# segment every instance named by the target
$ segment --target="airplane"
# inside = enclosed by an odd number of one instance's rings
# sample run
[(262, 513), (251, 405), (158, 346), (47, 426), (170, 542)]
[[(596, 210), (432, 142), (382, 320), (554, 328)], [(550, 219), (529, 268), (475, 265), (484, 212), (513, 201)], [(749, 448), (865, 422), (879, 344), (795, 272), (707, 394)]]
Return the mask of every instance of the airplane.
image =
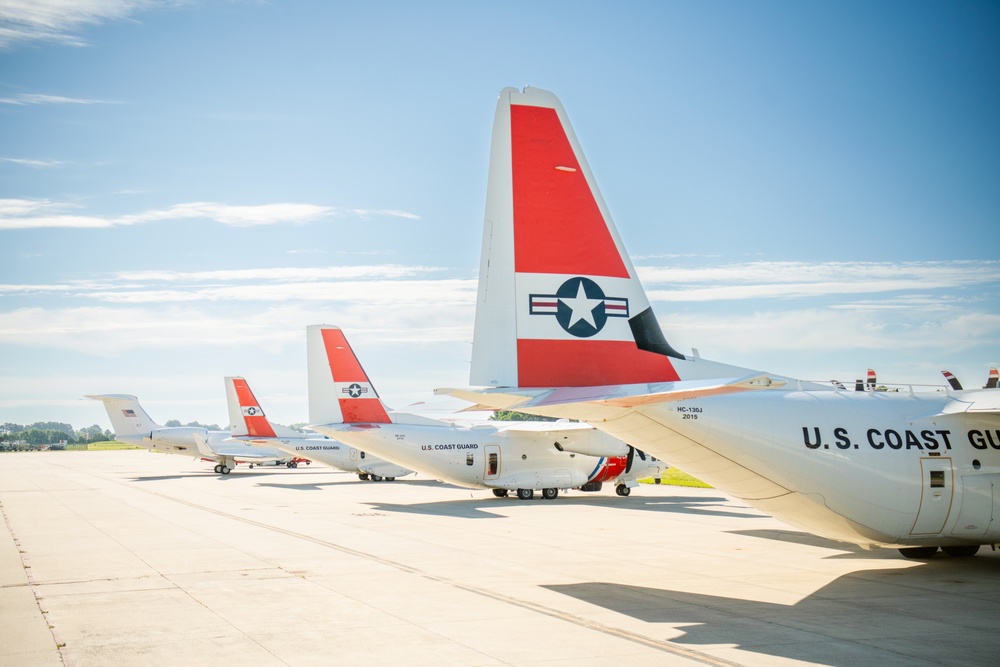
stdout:
[(227, 476), (239, 461), (251, 461), (251, 467), (268, 463), (295, 467), (296, 459), (277, 449), (256, 447), (249, 444), (229, 441), (230, 433), (223, 431), (210, 431), (201, 427), (166, 427), (156, 423), (140, 405), (136, 396), (121, 394), (87, 395), (86, 398), (102, 401), (113, 426), (117, 440), (155, 451), (199, 457), (216, 463), (214, 471)]
[(997, 367), (990, 367), (989, 372), (988, 379), (986, 385), (984, 385), (983, 389), (994, 389), (998, 387), (998, 381), (1000, 381), (1000, 371), (998, 371)]
[(640, 478), (658, 476), (668, 467), (654, 458), (587, 425), (567, 422), (545, 422), (491, 421), (466, 424), (399, 412), (388, 412), (340, 328), (326, 325), (307, 326), (307, 348), (311, 429), (443, 481), (467, 488), (491, 488), (496, 497), (505, 497), (513, 490), (519, 499), (530, 500), (539, 488), (544, 499), (556, 499), (560, 489), (578, 488), (584, 491), (600, 491), (604, 482), (614, 483), (617, 495), (628, 496)]
[(941, 549), (952, 557), (972, 556), (982, 545), (1000, 542), (1000, 392), (985, 390), (943, 392), (846, 392), (835, 387), (706, 360), (697, 353), (682, 355), (667, 342), (594, 179), (562, 104), (548, 90), (504, 88), (498, 101), (493, 131), (469, 388), (437, 390), (488, 407), (585, 421), (804, 531), (870, 548), (895, 547), (908, 558), (930, 558)]
[(301, 433), (269, 421), (245, 379), (241, 377), (225, 377), (225, 384), (231, 427), (232, 438), (258, 446), (276, 448), (294, 457), (305, 457), (346, 472), (356, 473), (361, 481), (393, 481), (398, 477), (409, 475), (412, 471), (326, 437), (313, 433)]

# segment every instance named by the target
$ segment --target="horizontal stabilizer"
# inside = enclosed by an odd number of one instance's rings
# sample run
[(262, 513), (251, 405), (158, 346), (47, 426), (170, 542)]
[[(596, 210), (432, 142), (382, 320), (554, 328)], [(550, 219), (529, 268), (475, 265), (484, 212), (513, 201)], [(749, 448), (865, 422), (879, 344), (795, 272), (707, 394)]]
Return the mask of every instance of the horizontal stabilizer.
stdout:
[[(436, 389), (435, 393), (449, 395), (497, 409), (510, 409), (532, 413), (535, 409), (546, 408), (547, 415), (583, 419), (610, 418), (625, 410), (648, 405), (748, 391), (781, 387), (787, 383), (765, 375), (757, 375), (726, 381), (710, 380), (679, 381), (648, 384), (519, 389)], [(587, 407), (582, 410), (572, 409), (557, 414), (552, 410), (554, 406)]]

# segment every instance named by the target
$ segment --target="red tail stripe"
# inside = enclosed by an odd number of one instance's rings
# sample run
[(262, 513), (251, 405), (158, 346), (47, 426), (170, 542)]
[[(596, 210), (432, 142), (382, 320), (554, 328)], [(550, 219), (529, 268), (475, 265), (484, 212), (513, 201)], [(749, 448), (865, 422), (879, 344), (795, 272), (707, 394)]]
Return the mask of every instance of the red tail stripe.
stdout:
[[(628, 273), (595, 199), (554, 109), (521, 105), (511, 105), (511, 136), (515, 263), (515, 272), (581, 275), (595, 275), (628, 278)], [(572, 172), (558, 167), (569, 167)]]
[[(248, 415), (244, 414), (244, 421), (249, 435), (255, 437), (276, 437), (276, 433), (264, 414), (262, 413), (258, 415)], [(234, 379), (233, 383), (241, 408), (255, 406), (260, 406), (245, 380), (241, 379)]]
[[(338, 383), (349, 382), (369, 382), (367, 375), (361, 366), (342, 331), (338, 329), (322, 329), (322, 337), (333, 380)], [(378, 397), (357, 399), (347, 398), (338, 398), (344, 423), (387, 423), (391, 422)]]
[(518, 339), (517, 344), (518, 366), (518, 385), (522, 387), (573, 386), (591, 386), (676, 381), (680, 379), (668, 357), (639, 349), (633, 341), (559, 340)]

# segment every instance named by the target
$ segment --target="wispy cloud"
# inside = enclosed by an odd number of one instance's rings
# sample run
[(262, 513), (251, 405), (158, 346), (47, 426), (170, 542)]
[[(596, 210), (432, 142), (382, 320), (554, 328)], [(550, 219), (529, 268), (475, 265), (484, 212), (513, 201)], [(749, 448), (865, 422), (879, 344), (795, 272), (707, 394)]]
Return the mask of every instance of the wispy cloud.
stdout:
[(126, 19), (130, 14), (156, 4), (151, 0), (32, 0), (28, 1), (8, 0), (0, 4), (0, 49), (9, 49), (18, 45), (34, 42), (45, 42), (74, 46), (86, 46), (86, 41), (78, 34), (82, 28), (107, 21)]
[(48, 160), (28, 159), (16, 158), (0, 157), (0, 162), (35, 168), (48, 168), (63, 166), (66, 163), (55, 160)]
[(51, 228), (105, 228), (133, 225), (167, 220), (204, 219), (235, 227), (246, 227), (283, 224), (305, 224), (333, 217), (358, 217), (364, 219), (379, 217), (397, 217), (412, 220), (421, 219), (415, 214), (396, 210), (354, 209), (295, 203), (280, 203), (242, 206), (208, 202), (196, 202), (177, 204), (164, 208), (145, 211), (141, 213), (107, 217), (67, 213), (74, 205), (46, 200), (2, 199), (0, 203), (0, 230)]
[(13, 97), (0, 97), (0, 104), (17, 105), (38, 105), (61, 104), (93, 105), (96, 104), (117, 104), (117, 102), (105, 100), (98, 100), (39, 94), (22, 93)]
[(942, 289), (1000, 281), (1000, 261), (950, 261), (946, 262), (911, 262), (895, 263), (859, 262), (851, 263), (757, 262), (711, 267), (688, 268), (682, 267), (637, 267), (638, 272), (651, 300), (698, 302), (720, 300), (738, 300), (768, 298), (811, 298), (824, 295), (843, 294), (863, 294)]

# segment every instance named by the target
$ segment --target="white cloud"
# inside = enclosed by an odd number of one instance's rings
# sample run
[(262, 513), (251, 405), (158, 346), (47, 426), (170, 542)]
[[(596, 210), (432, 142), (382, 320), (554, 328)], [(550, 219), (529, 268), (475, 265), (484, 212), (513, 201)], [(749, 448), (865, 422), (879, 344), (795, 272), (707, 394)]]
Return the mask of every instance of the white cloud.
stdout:
[(412, 220), (420, 220), (415, 214), (394, 210), (341, 209), (310, 204), (282, 203), (242, 206), (205, 202), (184, 203), (134, 214), (111, 217), (63, 214), (55, 214), (71, 205), (45, 200), (0, 199), (0, 230), (50, 228), (105, 228), (167, 220), (204, 219), (235, 227), (244, 227), (283, 224), (304, 224), (333, 217), (355, 216), (367, 219), (374, 217), (399, 217)]
[(16, 45), (38, 41), (84, 47), (87, 43), (77, 34), (81, 28), (111, 20), (123, 20), (134, 12), (155, 5), (151, 0), (3, 0), (0, 4), (0, 49), (8, 49)]
[(757, 262), (716, 267), (638, 267), (637, 271), (645, 286), (670, 285), (669, 289), (647, 289), (648, 298), (659, 301), (703, 301), (771, 298), (797, 298), (836, 294), (868, 294), (901, 291), (931, 290), (988, 283), (1000, 280), (1000, 261), (951, 261), (950, 262), (852, 263)]
[(0, 104), (19, 105), (65, 104), (93, 105), (94, 104), (116, 104), (112, 101), (77, 98), (71, 98), (60, 96), (40, 94), (23, 93), (12, 97), (0, 97)]
[(47, 160), (27, 159), (0, 157), (0, 162), (36, 168), (46, 168), (63, 166), (64, 162), (53, 160)]

